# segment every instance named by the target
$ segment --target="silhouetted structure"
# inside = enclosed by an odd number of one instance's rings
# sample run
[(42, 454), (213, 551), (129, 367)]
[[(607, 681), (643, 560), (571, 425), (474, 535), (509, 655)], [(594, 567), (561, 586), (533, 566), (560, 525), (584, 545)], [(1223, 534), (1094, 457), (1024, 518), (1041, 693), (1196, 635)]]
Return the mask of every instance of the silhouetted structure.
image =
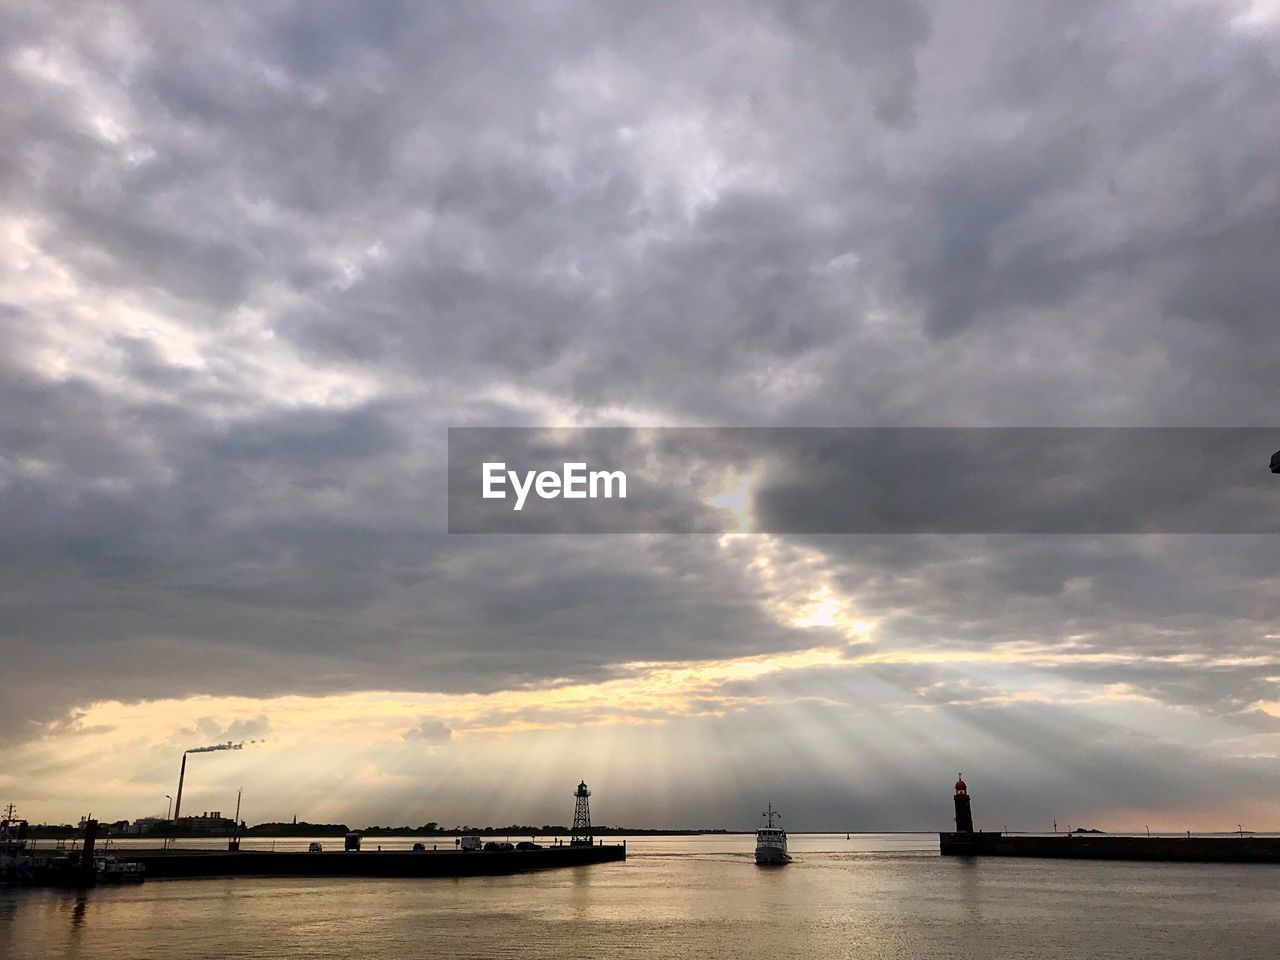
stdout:
[(958, 774), (958, 778), (955, 784), (955, 794), (954, 798), (956, 831), (960, 833), (972, 833), (974, 829), (969, 796), (967, 792), (967, 786), (961, 774)]
[(583, 780), (578, 786), (575, 793), (575, 807), (571, 841), (571, 845), (588, 846), (592, 844), (591, 825), (588, 799), (590, 795), (590, 791)]
[(183, 752), (181, 765), (179, 782), (173, 812), (173, 818), (176, 822), (181, 816), (181, 808), (187, 758), (188, 754), (225, 751), (230, 750), (241, 750), (245, 744), (228, 741), (224, 743), (189, 749)]
[(143, 850), (131, 851), (130, 859), (144, 864), (147, 880), (199, 877), (240, 877), (289, 876), (316, 877), (446, 877), (498, 875), (626, 860), (626, 843), (610, 844), (549, 846), (533, 850), (462, 852), (454, 849), (417, 852), (406, 850), (364, 851), (358, 854), (325, 848), (321, 852), (287, 851)]
[(1185, 837), (1107, 835), (1082, 828), (1065, 834), (1043, 835), (1011, 835), (997, 831), (974, 831), (967, 785), (961, 776), (955, 784), (955, 831), (939, 833), (940, 853), (944, 856), (989, 856), (1197, 862), (1280, 863), (1280, 837), (1241, 837), (1193, 837), (1189, 831)]

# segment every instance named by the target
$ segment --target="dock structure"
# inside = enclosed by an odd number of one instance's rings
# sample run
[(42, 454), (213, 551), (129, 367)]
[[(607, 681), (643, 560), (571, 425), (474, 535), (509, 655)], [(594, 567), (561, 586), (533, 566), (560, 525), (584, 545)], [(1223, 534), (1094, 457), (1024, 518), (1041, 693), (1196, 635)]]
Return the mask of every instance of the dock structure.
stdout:
[(1155, 837), (1088, 834), (1010, 835), (997, 832), (940, 833), (940, 851), (943, 856), (979, 856), (1162, 861), (1181, 862), (1260, 863), (1280, 863), (1280, 837)]
[(207, 877), (262, 877), (273, 876), (441, 878), (502, 875), (626, 860), (626, 843), (585, 846), (559, 845), (530, 850), (494, 851), (367, 851), (283, 852), (265, 851), (129, 850), (128, 859), (144, 864), (147, 880)]
[(1155, 836), (1106, 835), (1092, 832), (1040, 835), (1011, 835), (1002, 832), (974, 831), (970, 797), (966, 782), (960, 776), (955, 785), (956, 831), (939, 833), (940, 853), (944, 856), (975, 856), (1162, 861), (1177, 862), (1280, 863), (1280, 836)]
[[(447, 878), (505, 875), (627, 860), (627, 842), (607, 844), (592, 838), (587, 797), (591, 794), (583, 780), (577, 787), (573, 840), (544, 846), (532, 841), (512, 842), (495, 840), (482, 844), (479, 835), (458, 836), (455, 849), (427, 850), (425, 842), (414, 843), (412, 850), (362, 850), (361, 831), (347, 831), (342, 850), (325, 851), (319, 841), (309, 842), (307, 851), (242, 850), (238, 833), (228, 838), (226, 850), (177, 849), (166, 844), (161, 847), (117, 847), (121, 857), (94, 855), (98, 821), (86, 818), (83, 849), (39, 855), (28, 844), (28, 823), (16, 820), (12, 807), (0, 820), (0, 882), (86, 887), (101, 880), (111, 881), (224, 877), (315, 877)], [(191, 753), (240, 748), (230, 743), (186, 751)]]

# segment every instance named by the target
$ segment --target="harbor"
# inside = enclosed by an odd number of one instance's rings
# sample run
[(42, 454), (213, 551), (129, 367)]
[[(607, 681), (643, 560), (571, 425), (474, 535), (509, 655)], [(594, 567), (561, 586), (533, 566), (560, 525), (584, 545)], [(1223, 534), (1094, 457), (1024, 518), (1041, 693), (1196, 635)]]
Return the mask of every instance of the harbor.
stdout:
[(954, 787), (955, 830), (939, 833), (939, 852), (943, 856), (1155, 861), (1217, 863), (1280, 863), (1280, 836), (1258, 836), (1241, 834), (1237, 836), (1168, 836), (1109, 835), (1095, 830), (1037, 835), (975, 830), (968, 786), (961, 775)]
[(341, 849), (326, 850), (320, 841), (309, 841), (305, 850), (242, 849), (238, 834), (226, 839), (226, 850), (179, 848), (165, 838), (159, 846), (135, 843), (114, 847), (98, 845), (100, 824), (89, 817), (82, 824), (83, 833), (69, 850), (62, 841), (52, 850), (40, 850), (31, 838), (28, 821), (16, 817), (11, 804), (0, 824), (0, 882), (19, 885), (82, 888), (102, 883), (210, 877), (347, 877), (448, 878), (503, 875), (622, 861), (627, 857), (627, 841), (608, 843), (593, 837), (589, 800), (591, 793), (584, 780), (574, 789), (574, 819), (569, 840), (543, 844), (532, 841), (482, 841), (479, 835), (457, 836), (451, 849), (427, 849), (425, 842), (415, 842), (409, 850), (365, 849), (361, 831), (346, 832)]
[[(629, 837), (626, 863), (446, 880), (273, 877), (167, 880), (78, 891), (0, 888), (0, 954), (9, 960), (232, 957), (292, 960), (373, 956), (387, 960), (596, 957), (828, 960), (849, 956), (884, 957), (1070, 958), (1113, 957), (1183, 960), (1233, 956), (1214, 949), (1232, 935), (1258, 958), (1270, 955), (1276, 868), (1259, 866), (939, 857), (936, 831), (912, 834), (789, 833), (793, 865), (765, 868), (754, 864), (751, 833)], [(1187, 924), (1187, 908), (1212, 891), (1203, 926)], [(994, 927), (1002, 945), (988, 949), (980, 937)]]
[(1213, 863), (1280, 863), (1280, 837), (1188, 837), (1060, 834), (1056, 835), (1009, 835), (997, 832), (967, 833), (940, 833), (940, 853), (944, 856), (975, 856), (1068, 859), (1127, 860)]
[(128, 860), (143, 865), (148, 880), (212, 877), (354, 877), (441, 878), (476, 876), (491, 876), (622, 861), (626, 859), (626, 841), (618, 843), (571, 844), (540, 846), (536, 849), (485, 850), (355, 851), (344, 850), (313, 852), (278, 851), (206, 851), (150, 849), (127, 851)]

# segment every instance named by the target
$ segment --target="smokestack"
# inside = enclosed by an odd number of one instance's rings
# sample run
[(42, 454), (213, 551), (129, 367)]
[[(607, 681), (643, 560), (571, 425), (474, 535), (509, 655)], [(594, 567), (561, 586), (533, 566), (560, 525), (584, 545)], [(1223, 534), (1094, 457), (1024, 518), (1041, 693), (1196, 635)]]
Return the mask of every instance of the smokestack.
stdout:
[(180, 777), (176, 797), (174, 813), (173, 819), (175, 824), (180, 815), (183, 787), (185, 776), (185, 771), (187, 756), (187, 752), (183, 752), (180, 771)]
[[(173, 818), (175, 822), (179, 819), (181, 806), (183, 786), (187, 756), (188, 754), (232, 750), (241, 750), (245, 744), (244, 741), (236, 743), (228, 741), (223, 743), (189, 749), (183, 752), (179, 783), (174, 806)], [(266, 742), (252, 740), (248, 743)]]

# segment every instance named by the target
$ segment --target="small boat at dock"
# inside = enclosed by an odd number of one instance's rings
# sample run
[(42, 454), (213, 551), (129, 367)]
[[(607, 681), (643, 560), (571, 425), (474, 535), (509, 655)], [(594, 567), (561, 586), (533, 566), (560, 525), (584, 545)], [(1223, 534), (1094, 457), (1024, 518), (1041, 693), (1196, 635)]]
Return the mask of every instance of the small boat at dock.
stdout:
[(93, 886), (99, 883), (136, 883), (145, 880), (146, 869), (144, 864), (133, 860), (122, 860), (110, 855), (95, 854), (98, 822), (89, 818), (85, 822), (84, 848), (46, 856), (35, 853), (28, 838), (29, 825), (26, 820), (17, 818), (11, 803), (0, 819), (0, 884), (9, 884), (79, 888)]

